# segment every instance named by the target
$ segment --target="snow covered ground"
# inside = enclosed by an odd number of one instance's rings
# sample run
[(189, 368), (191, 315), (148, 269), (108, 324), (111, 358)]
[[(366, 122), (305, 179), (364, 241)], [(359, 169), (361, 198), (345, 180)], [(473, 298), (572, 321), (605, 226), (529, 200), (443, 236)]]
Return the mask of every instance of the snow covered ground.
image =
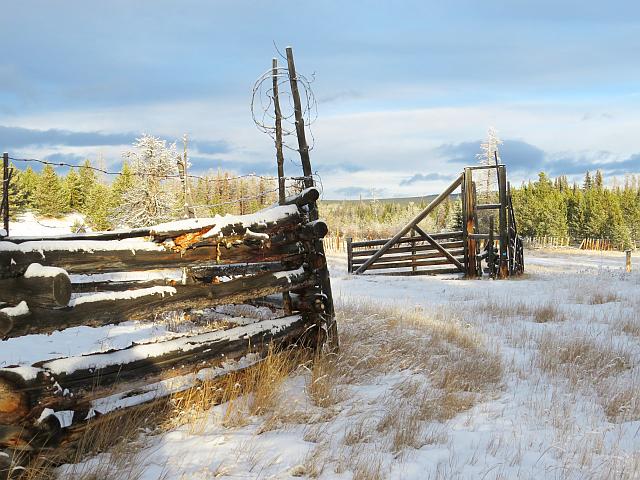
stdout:
[[(140, 466), (136, 474), (122, 477), (148, 480), (160, 478), (238, 478), (409, 479), (529, 479), (640, 478), (640, 275), (624, 273), (624, 254), (559, 253), (538, 251), (527, 253), (527, 273), (523, 278), (506, 281), (465, 281), (450, 277), (347, 276), (344, 257), (330, 258), (334, 292), (341, 315), (345, 344), (339, 360), (343, 368), (329, 387), (331, 401), (317, 401), (317, 382), (326, 382), (326, 376), (303, 370), (286, 380), (276, 406), (264, 415), (247, 416), (239, 425), (227, 423), (229, 404), (210, 409), (198, 430), (187, 424), (158, 435), (146, 437), (130, 461)], [(451, 419), (444, 410), (451, 398), (438, 389), (439, 373), (456, 374), (446, 364), (455, 363), (478, 377), (478, 385), (459, 386)], [(80, 467), (60, 469), (64, 477), (109, 461), (108, 455), (99, 455)], [(432, 351), (435, 332), (451, 343)], [(392, 316), (403, 317), (407, 311), (414, 321), (394, 323)], [(478, 345), (464, 345), (468, 336)], [(473, 364), (463, 360), (473, 353)], [(113, 330), (133, 328), (127, 324)]]
[[(624, 253), (538, 250), (526, 252), (527, 273), (521, 278), (505, 281), (463, 281), (454, 275), (433, 277), (348, 276), (344, 256), (329, 257), (343, 346), (332, 367), (302, 368), (286, 379), (274, 404), (261, 415), (246, 415), (239, 421), (229, 423), (230, 404), (219, 405), (198, 418), (198, 428), (186, 423), (159, 434), (141, 437), (126, 457), (114, 462), (122, 468), (116, 472), (113, 458), (104, 453), (80, 465), (58, 468), (60, 478), (158, 479), (239, 478), (406, 479), (571, 479), (640, 478), (640, 262), (634, 255), (635, 273), (624, 273)], [(75, 328), (45, 336), (32, 336), (0, 342), (0, 367), (128, 346), (132, 342), (181, 335), (164, 323), (128, 322), (116, 326), (97, 328)], [(12, 226), (11, 235), (66, 234), (76, 218), (53, 221), (26, 218)], [(77, 476), (102, 466), (109, 473), (95, 477)]]

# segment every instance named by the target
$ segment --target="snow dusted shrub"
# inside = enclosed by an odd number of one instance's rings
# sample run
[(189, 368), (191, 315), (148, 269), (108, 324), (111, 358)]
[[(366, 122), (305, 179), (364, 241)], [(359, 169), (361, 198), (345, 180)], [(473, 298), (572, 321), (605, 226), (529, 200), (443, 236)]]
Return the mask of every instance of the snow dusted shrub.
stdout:
[(123, 157), (128, 161), (135, 180), (131, 186), (122, 193), (121, 203), (115, 210), (115, 224), (124, 224), (130, 227), (148, 226), (166, 221), (176, 217), (179, 210), (178, 200), (179, 186), (175, 177), (177, 173), (177, 165), (176, 160), (178, 156), (175, 143), (167, 145), (164, 140), (145, 134), (134, 143), (135, 149), (124, 153)]

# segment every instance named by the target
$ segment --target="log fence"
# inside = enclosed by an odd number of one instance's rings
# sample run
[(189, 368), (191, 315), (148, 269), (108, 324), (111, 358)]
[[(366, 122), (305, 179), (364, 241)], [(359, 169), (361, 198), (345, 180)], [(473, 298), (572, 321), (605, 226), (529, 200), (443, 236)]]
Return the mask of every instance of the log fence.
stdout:
[[(281, 180), (278, 204), (253, 214), (179, 220), (150, 227), (110, 232), (94, 232), (45, 237), (11, 237), (7, 224), (0, 236), (0, 343), (25, 340), (31, 335), (44, 335), (76, 327), (102, 327), (132, 320), (147, 322), (166, 315), (186, 314), (197, 328), (166, 338), (142, 341), (117, 350), (41, 360), (27, 365), (7, 365), (0, 367), (0, 458), (13, 458), (16, 451), (31, 457), (59, 449), (95, 418), (162, 399), (228, 373), (258, 363), (268, 352), (293, 347), (317, 350), (326, 345), (334, 350), (338, 345), (330, 282), (323, 242), (329, 228), (318, 216), (319, 190), (315, 187), (302, 126), (298, 131), (304, 175), (298, 193), (286, 198)], [(272, 314), (267, 319), (242, 316), (228, 317), (223, 325), (207, 323), (207, 315), (221, 305), (268, 306)], [(297, 115), (301, 112), (293, 55), (287, 48), (288, 69)], [(5, 167), (2, 212), (8, 218), (8, 174)], [(279, 178), (284, 177), (280, 145), (276, 145)], [(0, 463), (0, 479), (14, 468)]]

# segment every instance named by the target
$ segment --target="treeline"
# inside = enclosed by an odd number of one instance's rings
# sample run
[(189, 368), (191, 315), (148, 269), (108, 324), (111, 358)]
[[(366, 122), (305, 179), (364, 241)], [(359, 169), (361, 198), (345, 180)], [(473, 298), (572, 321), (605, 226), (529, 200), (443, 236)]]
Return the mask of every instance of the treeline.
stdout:
[[(428, 202), (423, 199), (419, 201), (378, 201), (374, 200), (331, 202), (320, 202), (321, 217), (326, 221), (331, 232), (338, 233), (342, 236), (358, 239), (373, 239), (392, 236), (427, 206)], [(420, 225), (432, 232), (450, 229), (458, 230), (462, 228), (462, 213), (460, 201), (446, 198)]]
[[(82, 213), (88, 226), (96, 230), (108, 230), (124, 226), (137, 227), (143, 223), (131, 221), (134, 206), (128, 201), (133, 193), (145, 193), (139, 177), (125, 161), (119, 175), (111, 178), (94, 170), (90, 161), (86, 160), (79, 169), (70, 169), (67, 174), (57, 174), (53, 166), (47, 165), (38, 173), (30, 167), (22, 170), (13, 165), (14, 170), (10, 190), (10, 212), (13, 219), (27, 211), (32, 211), (44, 217), (58, 218), (73, 212)], [(235, 178), (225, 171), (207, 174), (191, 181), (189, 202), (199, 217), (220, 214), (243, 214), (252, 212), (274, 203), (278, 197), (274, 194), (275, 181), (265, 178)], [(185, 218), (185, 213), (183, 188), (180, 179), (170, 178), (162, 181), (162, 188), (171, 200), (165, 212), (157, 218), (150, 223)]]
[[(534, 237), (570, 237), (577, 241), (587, 238), (601, 238), (610, 240), (619, 248), (626, 248), (640, 241), (640, 176), (627, 175), (622, 185), (614, 179), (609, 187), (605, 187), (605, 180), (601, 172), (597, 171), (594, 175), (587, 173), (582, 184), (570, 184), (566, 176), (551, 179), (546, 173), (540, 173), (537, 181), (524, 183), (518, 188), (512, 188), (514, 207), (520, 235)], [(390, 237), (426, 206), (426, 202), (378, 201), (361, 201), (325, 202), (321, 204), (323, 218), (327, 220), (331, 231), (338, 232), (343, 236), (364, 239)], [(462, 228), (461, 203), (457, 200), (448, 199), (421, 223), (429, 231), (436, 232), (448, 229), (457, 230)], [(494, 198), (482, 202), (491, 203), (498, 200)], [(488, 222), (480, 220), (481, 226)], [(480, 212), (486, 217), (488, 213)]]
[(552, 179), (544, 173), (540, 173), (537, 181), (524, 184), (512, 192), (518, 227), (521, 235), (532, 236), (570, 237), (576, 240), (587, 238), (599, 238), (608, 239), (621, 248), (629, 247), (640, 239), (640, 176), (626, 175), (623, 185), (614, 180), (610, 187), (605, 187), (605, 179), (599, 170), (592, 176), (590, 172), (586, 172), (582, 186), (576, 183), (570, 184), (566, 176), (562, 176)]

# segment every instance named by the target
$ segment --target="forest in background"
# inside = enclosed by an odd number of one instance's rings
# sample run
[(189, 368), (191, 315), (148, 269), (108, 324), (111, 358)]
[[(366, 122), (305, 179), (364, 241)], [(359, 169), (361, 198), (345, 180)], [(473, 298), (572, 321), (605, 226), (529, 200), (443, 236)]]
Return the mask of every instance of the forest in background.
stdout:
[[(259, 176), (235, 176), (227, 172), (219, 171), (191, 177), (186, 197), (179, 164), (187, 161), (186, 152), (179, 154), (174, 146), (152, 136), (142, 136), (135, 144), (133, 149), (123, 154), (125, 161), (119, 174), (112, 176), (103, 174), (87, 160), (77, 169), (69, 169), (66, 174), (58, 174), (52, 165), (45, 165), (39, 173), (29, 167), (25, 169), (15, 168), (10, 191), (11, 214), (14, 218), (25, 211), (34, 211), (44, 217), (59, 217), (75, 211), (84, 215), (87, 226), (95, 230), (107, 230), (125, 226), (137, 227), (185, 217), (185, 202), (200, 217), (221, 214), (246, 214), (273, 204), (277, 201), (275, 178)], [(519, 233), (528, 237), (569, 237), (577, 241), (586, 238), (607, 238), (622, 249), (640, 242), (640, 176), (631, 174), (625, 176), (622, 182), (614, 178), (608, 183), (600, 171), (587, 172), (582, 183), (570, 183), (565, 175), (552, 178), (542, 171), (537, 179), (512, 189), (513, 199)], [(331, 231), (342, 236), (360, 239), (390, 237), (428, 204), (428, 197), (416, 201), (370, 200), (320, 203), (321, 213), (328, 223)], [(434, 232), (461, 228), (462, 218), (460, 200), (452, 195), (422, 222), (426, 230)]]

